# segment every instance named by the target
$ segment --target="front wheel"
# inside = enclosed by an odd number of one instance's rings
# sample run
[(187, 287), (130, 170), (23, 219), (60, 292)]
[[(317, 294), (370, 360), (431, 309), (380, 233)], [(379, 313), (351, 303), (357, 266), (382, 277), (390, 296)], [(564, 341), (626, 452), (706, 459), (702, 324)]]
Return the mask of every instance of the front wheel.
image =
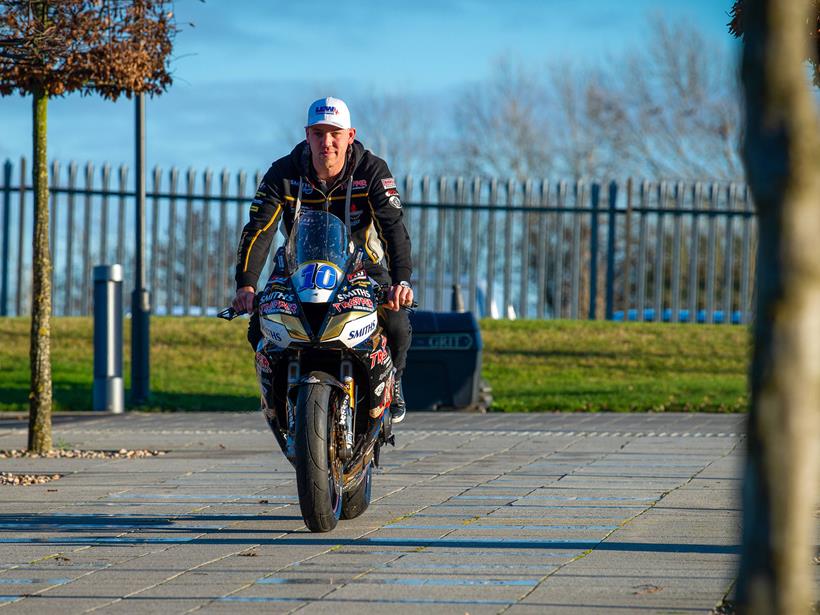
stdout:
[(335, 528), (342, 511), (342, 463), (336, 452), (335, 422), (329, 416), (332, 386), (319, 382), (302, 385), (298, 393), (295, 411), (295, 460), (297, 484), (300, 508), (306, 525), (312, 532), (326, 532)]

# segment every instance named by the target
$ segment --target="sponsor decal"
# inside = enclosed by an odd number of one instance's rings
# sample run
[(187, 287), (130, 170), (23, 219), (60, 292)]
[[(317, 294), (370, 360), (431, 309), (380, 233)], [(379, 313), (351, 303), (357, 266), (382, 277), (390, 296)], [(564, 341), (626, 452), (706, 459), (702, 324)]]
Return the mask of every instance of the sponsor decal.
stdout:
[(271, 369), (270, 364), (266, 356), (260, 352), (256, 352), (256, 364), (258, 368), (261, 372), (267, 373), (271, 373)]
[(399, 197), (395, 196), (391, 196), (388, 201), (389, 203), (392, 207), (400, 209), (402, 205), (400, 200)]
[(314, 113), (318, 114), (333, 115), (338, 115), (339, 113), (338, 109), (333, 106), (322, 105), (314, 107)]
[(345, 310), (350, 310), (358, 308), (365, 308), (372, 311), (374, 307), (373, 301), (371, 299), (362, 297), (353, 297), (349, 299), (339, 302), (333, 304), (334, 309), (338, 312), (341, 312)]
[(399, 194), (400, 193), (396, 190), (394, 189), (390, 189), (385, 192), (386, 196), (390, 197), (391, 196), (398, 196)]
[(358, 271), (348, 275), (347, 278), (349, 282), (353, 282), (366, 279), (367, 275), (366, 270), (362, 269)]
[(371, 370), (375, 368), (376, 365), (386, 365), (390, 363), (391, 359), (386, 347), (386, 338), (382, 336), (381, 346), (371, 354)]
[(396, 187), (396, 183), (394, 178), (390, 177), (391, 178), (382, 179), (381, 181), (382, 185), (385, 190), (390, 189), (395, 189)]
[(259, 308), (260, 312), (267, 314), (274, 313), (282, 313), (290, 315), (295, 315), (298, 313), (298, 309), (295, 303), (275, 299), (260, 304)]
[[(369, 290), (362, 288), (352, 288), (347, 291), (338, 293), (336, 294), (336, 300), (340, 302), (350, 299), (354, 297), (358, 297), (369, 298), (370, 294)], [(362, 277), (366, 277), (366, 275)]]
[(359, 329), (351, 331), (348, 336), (348, 340), (351, 340), (368, 335), (373, 332), (376, 328), (376, 322), (372, 320), (369, 324)]
[(366, 179), (363, 179), (359, 180), (354, 180), (352, 183), (352, 188), (355, 189), (362, 189), (367, 188), (368, 184), (367, 180)]
[(276, 276), (271, 278), (270, 277), (269, 283), (273, 285), (286, 285), (290, 279), (286, 276)]
[(295, 301), (294, 296), (290, 293), (284, 292), (277, 290), (269, 290), (260, 295), (260, 302), (265, 302), (273, 300), (279, 300), (287, 302), (291, 302)]
[(374, 392), (376, 396), (380, 396), (384, 390), (385, 384), (386, 383), (382, 382), (375, 388)]

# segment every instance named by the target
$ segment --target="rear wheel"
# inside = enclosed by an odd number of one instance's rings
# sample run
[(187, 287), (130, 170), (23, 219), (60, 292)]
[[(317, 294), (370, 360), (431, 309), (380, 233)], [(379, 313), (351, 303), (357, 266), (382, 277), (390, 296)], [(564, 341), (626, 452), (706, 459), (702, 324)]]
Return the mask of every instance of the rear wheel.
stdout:
[(355, 488), (349, 491), (343, 493), (341, 519), (352, 519), (358, 517), (368, 508), (371, 497), (372, 467), (372, 461), (364, 472), (364, 477), (361, 483)]
[(300, 386), (296, 404), (295, 431), (295, 461), (298, 493), (301, 512), (306, 525), (312, 532), (327, 532), (335, 527), (342, 511), (342, 463), (336, 452), (336, 422), (329, 417), (332, 386), (318, 382)]

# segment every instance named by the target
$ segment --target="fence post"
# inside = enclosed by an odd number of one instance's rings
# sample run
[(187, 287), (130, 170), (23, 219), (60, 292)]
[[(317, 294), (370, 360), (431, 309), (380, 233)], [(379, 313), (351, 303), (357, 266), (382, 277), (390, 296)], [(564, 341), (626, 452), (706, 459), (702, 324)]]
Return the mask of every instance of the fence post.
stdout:
[(98, 411), (107, 411), (117, 414), (124, 412), (124, 388), (122, 375), (123, 365), (122, 351), (123, 347), (123, 315), (122, 294), (123, 274), (122, 265), (102, 265), (94, 267), (94, 357), (93, 410)]
[(608, 203), (608, 219), (607, 260), (606, 277), (605, 300), (605, 319), (612, 320), (614, 316), (614, 289), (615, 267), (616, 233), (616, 213), (617, 195), (618, 187), (616, 182), (612, 181), (609, 186)]
[(7, 307), (8, 295), (9, 271), (10, 222), (11, 190), (12, 165), (11, 160), (6, 160), (4, 164), (3, 203), (3, 226), (2, 253), (2, 273), (0, 276), (0, 316), (8, 316), (8, 311)]
[(596, 317), (597, 285), (598, 266), (599, 234), (598, 220), (600, 193), (600, 184), (596, 182), (591, 185), (591, 206), (590, 245), (590, 269), (589, 298), (588, 319), (593, 321)]
[(626, 207), (624, 231), (625, 245), (624, 249), (623, 288), (623, 297), (622, 303), (624, 314), (624, 321), (628, 320), (629, 310), (632, 303), (632, 219), (633, 197), (633, 180), (630, 176), (626, 182)]
[(22, 303), (24, 282), (23, 275), (24, 268), (23, 267), (25, 239), (25, 213), (27, 166), (25, 157), (21, 157), (20, 161), (19, 188), (19, 215), (17, 272), (16, 278), (17, 282), (17, 288), (15, 310), (15, 316), (21, 316), (23, 309)]
[(82, 255), (82, 282), (80, 300), (81, 300), (80, 313), (84, 316), (89, 315), (89, 300), (92, 293), (91, 288), (92, 273), (91, 258), (91, 232), (93, 181), (94, 166), (89, 160), (85, 167), (85, 192), (83, 206), (83, 232)]
[[(478, 273), (479, 249), (479, 207), (481, 199), (481, 178), (474, 176), (471, 186), (471, 203), (473, 207), (471, 218), (470, 262), (469, 297), (469, 309), (478, 313), (477, 287)], [(483, 315), (487, 316), (489, 307), (485, 300), (484, 312)]]
[(162, 170), (159, 166), (155, 165), (152, 172), (152, 200), (150, 234), (150, 276), (148, 284), (148, 288), (150, 292), (153, 306), (159, 306), (159, 289), (157, 283), (158, 271), (161, 260), (158, 236), (159, 230), (159, 205), (161, 185)]

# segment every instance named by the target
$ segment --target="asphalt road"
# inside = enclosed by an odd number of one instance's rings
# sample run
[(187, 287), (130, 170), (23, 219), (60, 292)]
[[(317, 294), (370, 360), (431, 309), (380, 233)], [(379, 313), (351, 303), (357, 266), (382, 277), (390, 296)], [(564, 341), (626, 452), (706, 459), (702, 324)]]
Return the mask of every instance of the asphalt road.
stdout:
[[(54, 443), (84, 449), (161, 449), (166, 455), (139, 459), (0, 459), (0, 472), (64, 475), (58, 481), (32, 486), (0, 486), (0, 614), (9, 613), (323, 613), (511, 613), (708, 613), (732, 588), (738, 554), (740, 513), (738, 499), (743, 417), (735, 415), (671, 414), (497, 414), (413, 413), (396, 430), (397, 447), (384, 450), (381, 469), (374, 474), (373, 504), (361, 518), (343, 522), (330, 534), (310, 534), (301, 523), (293, 471), (276, 447), (259, 413), (189, 413), (183, 414), (57, 415)], [(0, 415), (0, 450), (25, 448), (26, 422)]]

